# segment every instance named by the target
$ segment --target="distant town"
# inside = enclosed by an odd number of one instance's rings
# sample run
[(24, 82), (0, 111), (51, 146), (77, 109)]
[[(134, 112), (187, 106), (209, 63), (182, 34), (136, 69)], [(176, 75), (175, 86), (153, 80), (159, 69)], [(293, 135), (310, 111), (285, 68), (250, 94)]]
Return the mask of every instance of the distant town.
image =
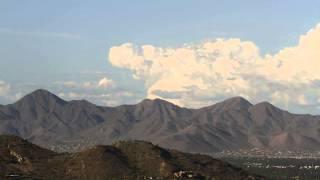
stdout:
[(312, 158), (316, 159), (320, 159), (320, 151), (293, 151), (285, 150), (287, 151), (273, 150), (269, 150), (256, 148), (253, 148), (248, 150), (244, 149), (236, 150), (238, 151), (225, 150), (221, 152), (212, 154), (212, 156), (217, 157), (239, 157), (237, 158), (246, 157), (251, 157), (270, 158), (285, 158), (304, 159)]

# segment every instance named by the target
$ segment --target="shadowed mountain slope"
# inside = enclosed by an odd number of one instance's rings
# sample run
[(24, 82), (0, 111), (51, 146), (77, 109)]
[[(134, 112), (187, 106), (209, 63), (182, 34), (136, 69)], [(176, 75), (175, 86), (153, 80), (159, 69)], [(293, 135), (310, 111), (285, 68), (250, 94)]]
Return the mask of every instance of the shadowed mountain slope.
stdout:
[(196, 179), (210, 178), (227, 180), (264, 179), (257, 176), (250, 176), (247, 172), (223, 162), (204, 155), (189, 154), (176, 151), (167, 150), (149, 143), (140, 141), (134, 141), (118, 142), (111, 146), (96, 146), (81, 152), (73, 153), (63, 153), (59, 154), (39, 147), (17, 137), (2, 135), (0, 138), (0, 179), (8, 178), (23, 179), (94, 179), (98, 180), (107, 179), (142, 179), (145, 177), (149, 177), (167, 179), (173, 179), (175, 172), (184, 171), (190, 171), (198, 176)]
[(180, 107), (166, 101), (158, 99), (152, 100), (146, 100), (134, 105), (123, 105), (116, 107), (107, 107), (97, 106), (85, 100), (65, 101), (45, 90), (37, 90), (13, 104), (0, 107), (0, 134), (12, 134), (22, 137), (42, 146), (60, 151), (76, 150), (100, 144), (111, 144), (116, 141), (133, 139), (149, 141), (167, 148), (193, 152), (211, 153), (226, 150), (232, 150), (256, 148), (287, 150), (317, 150), (320, 146), (320, 116), (304, 115), (293, 114), (282, 110), (265, 101), (254, 105), (241, 97), (235, 97), (210, 106), (198, 109), (189, 109)]

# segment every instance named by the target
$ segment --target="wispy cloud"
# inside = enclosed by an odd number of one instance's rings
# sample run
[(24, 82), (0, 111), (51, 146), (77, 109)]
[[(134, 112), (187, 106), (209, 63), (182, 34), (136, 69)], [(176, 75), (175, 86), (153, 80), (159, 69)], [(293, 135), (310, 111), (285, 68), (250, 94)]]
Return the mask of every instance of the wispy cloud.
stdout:
[(0, 33), (3, 34), (17, 35), (22, 36), (34, 36), (38, 37), (55, 38), (73, 39), (80, 39), (80, 36), (76, 34), (65, 32), (50, 32), (32, 31), (24, 31), (7, 28), (1, 28), (0, 26)]
[(62, 85), (67, 88), (87, 89), (107, 89), (111, 88), (112, 89), (116, 87), (116, 83), (111, 79), (106, 77), (104, 77), (100, 79), (101, 80), (91, 82), (87, 81), (88, 82), (84, 82), (66, 81), (58, 81), (53, 84)]

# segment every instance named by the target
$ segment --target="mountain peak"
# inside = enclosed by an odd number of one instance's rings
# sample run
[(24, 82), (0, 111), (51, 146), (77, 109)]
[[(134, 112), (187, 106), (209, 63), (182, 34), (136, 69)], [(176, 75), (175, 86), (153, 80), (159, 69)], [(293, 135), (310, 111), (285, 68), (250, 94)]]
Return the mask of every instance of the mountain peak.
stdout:
[(138, 104), (153, 105), (159, 105), (174, 106), (178, 106), (170, 102), (159, 98), (154, 98), (156, 99), (145, 99)]
[(264, 101), (260, 102), (254, 105), (257, 106), (262, 106), (275, 107), (275, 106), (267, 101)]
[(55, 95), (47, 90), (43, 89), (38, 89), (30, 93), (32, 95), (42, 95), (51, 96), (55, 96)]
[(66, 102), (60, 98), (52, 93), (46, 90), (42, 89), (39, 89), (34, 91), (29, 94), (25, 95), (23, 98), (16, 102), (16, 104), (25, 103), (23, 102), (32, 103), (37, 102), (41, 104), (48, 105), (48, 103), (56, 103), (63, 104)]
[(249, 101), (244, 98), (240, 96), (235, 96), (237, 97), (233, 97), (220, 102), (212, 106), (213, 107), (218, 107), (218, 108), (223, 110), (236, 109), (248, 109), (252, 106), (253, 106)]
[(234, 96), (236, 97), (232, 97), (228, 99), (224, 100), (224, 102), (232, 102), (230, 101), (235, 102), (246, 103), (250, 103), (251, 104), (248, 100), (241, 96)]
[(267, 110), (271, 110), (280, 112), (283, 111), (283, 110), (266, 101), (265, 101), (258, 103), (253, 106), (252, 108), (255, 109), (259, 109), (263, 110), (261, 109)]

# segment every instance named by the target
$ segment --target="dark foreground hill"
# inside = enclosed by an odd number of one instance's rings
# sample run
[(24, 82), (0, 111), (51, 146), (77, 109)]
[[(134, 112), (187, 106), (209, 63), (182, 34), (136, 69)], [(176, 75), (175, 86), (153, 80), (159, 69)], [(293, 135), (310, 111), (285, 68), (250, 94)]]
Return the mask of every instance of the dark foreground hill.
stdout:
[(52, 151), (41, 148), (15, 136), (2, 135), (0, 138), (0, 179), (97, 179), (138, 179), (151, 178), (173, 179), (175, 174), (190, 175), (197, 179), (218, 179), (229, 180), (246, 179), (254, 180), (263, 178), (249, 175), (244, 171), (240, 169), (223, 162), (204, 155), (190, 154), (171, 150), (167, 150), (149, 143), (141, 141), (136, 141), (118, 142), (111, 146), (96, 146), (81, 152), (73, 153), (56, 153)]
[(199, 109), (189, 109), (180, 107), (160, 99), (146, 100), (134, 105), (124, 105), (116, 107), (105, 107), (97, 106), (84, 100), (74, 101), (65, 101), (45, 90), (37, 90), (13, 104), (0, 107), (0, 134), (10, 134), (25, 138), (34, 143), (50, 149), (65, 151), (76, 150), (100, 144), (111, 144), (115, 141), (133, 139), (148, 141), (168, 148), (191, 152), (211, 153), (226, 150), (233, 150), (257, 148), (279, 150), (306, 150), (311, 151), (320, 149), (320, 116), (304, 115), (296, 115), (280, 109), (267, 102), (260, 103), (254, 105), (240, 97), (235, 97), (213, 105)]

